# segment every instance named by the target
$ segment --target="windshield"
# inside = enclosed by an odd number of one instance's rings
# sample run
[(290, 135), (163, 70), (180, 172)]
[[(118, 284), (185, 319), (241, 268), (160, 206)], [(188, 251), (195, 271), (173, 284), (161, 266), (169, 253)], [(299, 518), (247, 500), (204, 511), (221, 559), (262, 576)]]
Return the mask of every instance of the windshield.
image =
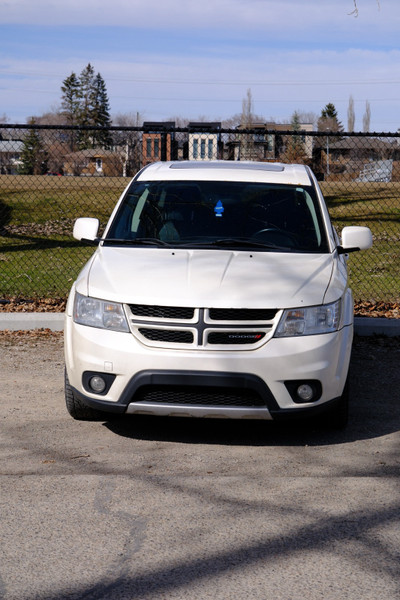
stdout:
[(108, 232), (105, 243), (148, 243), (155, 246), (210, 247), (220, 244), (226, 248), (233, 247), (310, 252), (327, 252), (328, 248), (318, 201), (313, 187), (244, 182), (208, 181), (134, 181), (129, 188)]

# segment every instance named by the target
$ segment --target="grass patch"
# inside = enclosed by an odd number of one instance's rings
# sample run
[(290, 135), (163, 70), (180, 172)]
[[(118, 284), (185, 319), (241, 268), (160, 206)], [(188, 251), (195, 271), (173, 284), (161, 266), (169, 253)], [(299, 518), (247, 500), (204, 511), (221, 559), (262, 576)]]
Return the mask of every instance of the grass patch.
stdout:
[(119, 196), (127, 184), (129, 180), (125, 178), (85, 177), (16, 176), (0, 175), (0, 227), (7, 225), (20, 225), (28, 223), (45, 223), (50, 220), (62, 220), (75, 219), (80, 216), (97, 216), (102, 222), (106, 222)]
[(322, 183), (321, 188), (325, 197), (333, 223), (339, 232), (346, 225), (360, 225), (370, 227), (373, 234), (374, 244), (369, 251), (351, 254), (349, 261), (350, 280), (356, 300), (387, 301), (399, 302), (400, 294), (400, 183), (384, 183), (336, 182), (334, 183)]
[[(84, 246), (72, 239), (72, 229), (75, 219), (81, 216), (97, 217), (105, 225), (119, 197), (129, 180), (125, 178), (83, 177), (15, 176), (0, 175), (0, 297), (20, 296), (31, 297), (66, 297), (72, 282), (93, 251), (92, 247)], [(385, 301), (400, 301), (400, 183), (387, 183), (325, 182), (321, 184), (334, 224), (339, 232), (345, 225), (366, 225), (371, 228), (374, 238), (374, 247), (369, 251), (351, 254), (349, 263), (351, 283), (356, 300)]]
[(58, 245), (49, 244), (45, 241), (41, 244), (32, 243), (14, 247), (12, 252), (2, 251), (0, 245), (0, 263), (2, 296), (9, 297), (14, 295), (27, 298), (44, 297), (50, 297), (61, 298), (66, 297), (71, 286), (83, 265), (90, 257), (93, 252), (94, 248), (71, 244), (69, 240), (64, 243), (60, 240)]
[(94, 250), (75, 241), (72, 237), (72, 230), (75, 219), (81, 216), (98, 217), (103, 229), (118, 199), (128, 182), (125, 178), (88, 178), (36, 176), (2, 176), (0, 178), (0, 296), (55, 297), (66, 297), (73, 281)]

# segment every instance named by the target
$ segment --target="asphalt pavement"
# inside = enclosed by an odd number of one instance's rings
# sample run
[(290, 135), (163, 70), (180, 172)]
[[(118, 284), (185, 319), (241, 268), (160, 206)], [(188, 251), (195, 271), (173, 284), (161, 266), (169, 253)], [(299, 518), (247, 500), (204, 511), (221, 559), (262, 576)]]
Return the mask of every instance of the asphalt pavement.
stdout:
[(161, 418), (140, 416), (90, 422), (74, 421), (67, 413), (64, 400), (62, 335), (10, 335), (0, 337), (0, 411), (1, 433), (0, 456), (0, 599), (5, 600), (398, 600), (400, 596), (400, 466), (399, 451), (400, 411), (400, 350), (396, 339), (357, 337), (352, 358), (352, 400), (349, 426), (343, 431), (331, 431), (301, 422), (286, 423)]

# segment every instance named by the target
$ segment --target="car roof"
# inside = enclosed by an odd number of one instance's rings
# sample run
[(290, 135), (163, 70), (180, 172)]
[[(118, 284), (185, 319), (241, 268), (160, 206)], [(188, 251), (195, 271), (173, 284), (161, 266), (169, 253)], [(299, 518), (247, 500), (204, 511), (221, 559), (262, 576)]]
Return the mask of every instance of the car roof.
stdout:
[(171, 162), (160, 162), (149, 164), (138, 173), (135, 179), (141, 181), (161, 181), (165, 180), (178, 181), (198, 180), (211, 181), (242, 181), (299, 185), (311, 185), (311, 181), (308, 168), (304, 165), (242, 161), (175, 161)]

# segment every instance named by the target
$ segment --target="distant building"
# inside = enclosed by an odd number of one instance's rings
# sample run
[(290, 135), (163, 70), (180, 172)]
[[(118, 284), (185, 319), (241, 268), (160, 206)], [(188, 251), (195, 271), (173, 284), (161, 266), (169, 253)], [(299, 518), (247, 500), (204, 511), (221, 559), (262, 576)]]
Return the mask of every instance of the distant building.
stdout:
[[(311, 159), (313, 154), (313, 136), (308, 136), (301, 133), (304, 132), (311, 132), (315, 129), (311, 123), (299, 123), (298, 125), (299, 131), (297, 135), (300, 137), (304, 154), (308, 159)], [(283, 135), (275, 134), (275, 141), (276, 151), (278, 155), (283, 154), (287, 149), (288, 145), (293, 137), (289, 134), (281, 134)], [(272, 127), (276, 132), (292, 131), (294, 130), (292, 124), (277, 124)]]
[(175, 122), (143, 122), (142, 147), (142, 166), (154, 162), (162, 160), (174, 160), (176, 157), (176, 152), (175, 133), (171, 129), (175, 128)]
[[(400, 149), (397, 139), (370, 137), (343, 137), (337, 136), (321, 136), (316, 139), (314, 145), (314, 163), (319, 166), (322, 176), (341, 176), (355, 178), (359, 181), (385, 181), (398, 180), (398, 161), (400, 161)], [(313, 171), (318, 171), (316, 166)]]
[(18, 170), (21, 165), (21, 155), (24, 145), (22, 141), (18, 140), (0, 140), (0, 174), (17, 174)]
[[(234, 141), (228, 142), (228, 159), (235, 160), (271, 161), (278, 160), (285, 153), (289, 142), (292, 136), (283, 132), (293, 131), (293, 126), (289, 124), (264, 123), (256, 122), (248, 126), (239, 125), (236, 130), (237, 131)], [(311, 136), (300, 135), (305, 156), (311, 160), (313, 145)], [(313, 131), (312, 124), (298, 124), (301, 131)], [(279, 134), (280, 130), (283, 134)]]
[[(268, 123), (260, 123), (253, 123), (248, 127), (240, 124), (236, 129), (235, 139), (227, 143), (228, 151), (228, 158), (232, 160), (249, 160), (260, 161), (273, 160), (275, 156), (274, 147), (274, 137), (267, 133)], [(247, 132), (248, 128), (252, 132)]]
[(64, 159), (63, 170), (64, 175), (75, 176), (122, 176), (122, 163), (120, 155), (111, 151), (99, 149), (87, 149), (67, 154)]
[(215, 160), (222, 157), (221, 136), (221, 122), (191, 122), (188, 126), (189, 130), (188, 149), (188, 159), (196, 161), (197, 160)]

